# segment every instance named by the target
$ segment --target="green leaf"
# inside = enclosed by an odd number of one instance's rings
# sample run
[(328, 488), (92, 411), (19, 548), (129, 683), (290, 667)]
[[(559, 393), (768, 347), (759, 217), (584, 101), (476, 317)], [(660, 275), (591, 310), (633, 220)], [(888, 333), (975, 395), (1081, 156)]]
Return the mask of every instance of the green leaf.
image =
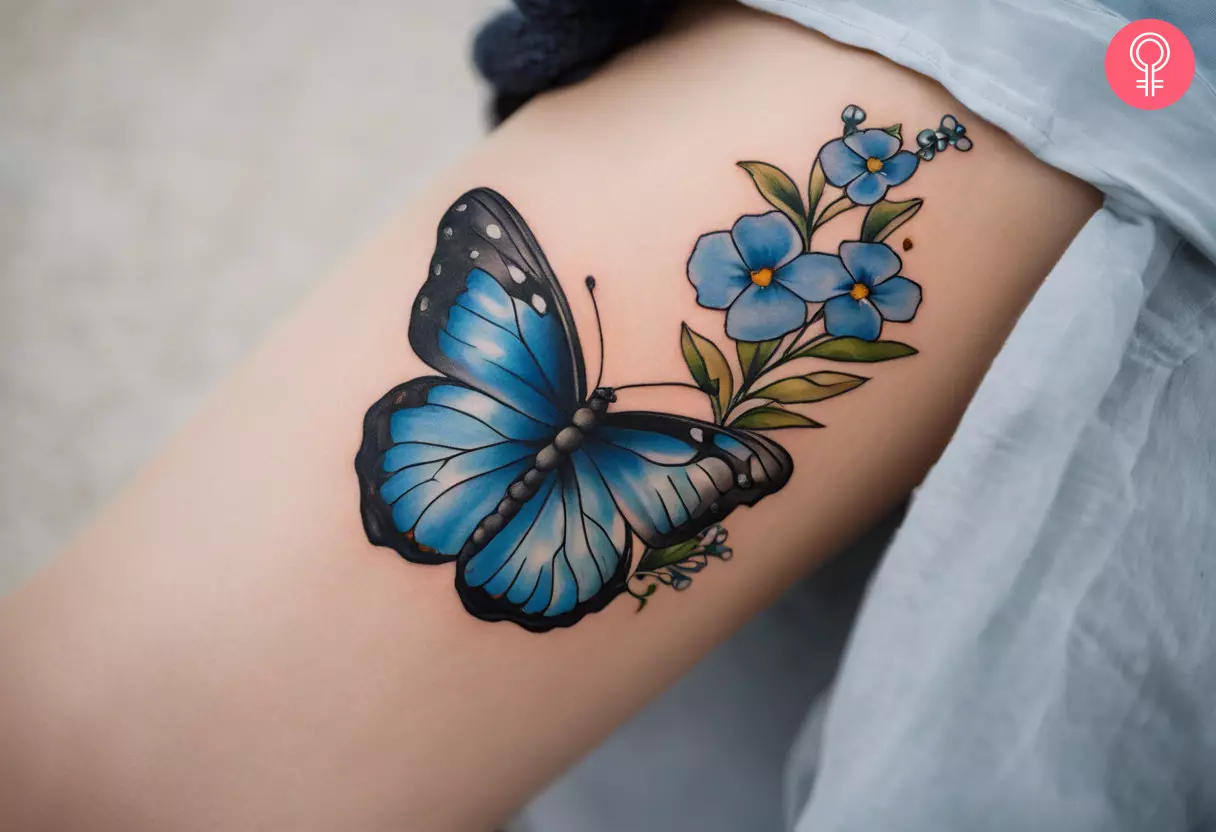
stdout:
[(752, 394), (756, 398), (767, 398), (785, 404), (817, 402), (831, 398), (849, 391), (865, 383), (868, 379), (853, 374), (824, 371), (783, 379), (766, 386)]
[(901, 130), (902, 126), (901, 124), (897, 124), (883, 128), (883, 131), (894, 137), (902, 142)]
[(903, 202), (883, 200), (870, 207), (863, 222), (860, 239), (867, 242), (880, 242), (913, 217), (920, 210), (924, 199), (914, 198)]
[(816, 227), (822, 226), (828, 221), (844, 212), (856, 207), (856, 203), (852, 202), (847, 196), (842, 196), (827, 205), (819, 218), (815, 223)]
[(916, 349), (904, 343), (895, 341), (868, 341), (853, 337), (839, 337), (816, 343), (796, 353), (798, 358), (811, 357), (848, 362), (879, 362), (917, 354)]
[(808, 188), (808, 197), (807, 218), (812, 218), (817, 208), (823, 193), (825, 187), (826, 181), (822, 166), (818, 158), (817, 158), (811, 171)]
[(637, 566), (637, 571), (653, 571), (669, 565), (675, 564), (687, 558), (697, 547), (699, 540), (695, 537), (689, 540), (659, 549), (648, 549)]
[(749, 173), (762, 196), (771, 204), (787, 216), (796, 226), (805, 243), (807, 236), (807, 223), (806, 214), (798, 188), (790, 177), (780, 169), (772, 165), (756, 161), (745, 161), (736, 163)]
[(739, 361), (745, 383), (755, 378), (760, 372), (779, 346), (783, 338), (779, 338), (758, 342), (736, 341), (736, 348)]
[(729, 364), (721, 351), (714, 343), (690, 329), (686, 324), (682, 324), (681, 337), (681, 347), (685, 361), (696, 384), (709, 395), (716, 423), (720, 421), (733, 393), (733, 377)]
[(749, 410), (738, 417), (731, 423), (731, 427), (753, 430), (767, 430), (785, 428), (818, 428), (824, 426), (800, 414), (779, 407), (766, 405)]

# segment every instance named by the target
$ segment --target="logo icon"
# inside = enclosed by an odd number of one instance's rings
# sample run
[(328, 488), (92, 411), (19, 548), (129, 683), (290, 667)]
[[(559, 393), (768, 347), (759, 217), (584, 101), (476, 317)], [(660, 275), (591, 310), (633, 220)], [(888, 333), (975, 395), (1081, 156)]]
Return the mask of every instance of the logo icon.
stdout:
[[(1167, 66), (1170, 58), (1170, 49), (1167, 39), (1154, 32), (1145, 32), (1136, 36), (1131, 45), (1129, 54), (1132, 64), (1144, 73), (1144, 77), (1137, 81), (1137, 87), (1143, 90), (1145, 95), (1151, 97), (1156, 96), (1156, 91), (1164, 86), (1164, 81), (1157, 77), (1157, 72)], [(1156, 55), (1146, 60), (1141, 53), (1146, 44), (1156, 48)]]
[(1127, 24), (1113, 38), (1106, 53), (1105, 68), (1110, 87), (1120, 99), (1131, 106), (1148, 110), (1162, 109), (1178, 101), (1189, 87), (1195, 72), (1194, 52), (1186, 36), (1176, 27), (1162, 20), (1146, 19)]

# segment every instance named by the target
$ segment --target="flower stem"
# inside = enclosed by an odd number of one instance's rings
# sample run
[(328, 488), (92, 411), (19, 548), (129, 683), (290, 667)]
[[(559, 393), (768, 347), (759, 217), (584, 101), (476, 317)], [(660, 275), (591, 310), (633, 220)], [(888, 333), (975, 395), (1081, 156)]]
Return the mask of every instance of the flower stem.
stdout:
[[(829, 333), (825, 332), (817, 335), (807, 341), (798, 348), (798, 351), (808, 348), (822, 341), (833, 337)], [(797, 356), (791, 355), (788, 360), (792, 360)]]
[[(782, 352), (778, 360), (782, 360), (792, 352), (797, 342), (801, 339), (808, 329), (815, 321), (817, 317), (813, 317), (802, 325), (796, 333), (793, 339)], [(768, 367), (761, 370), (761, 372), (767, 371)]]
[(797, 332), (785, 350), (759, 370), (751, 380), (742, 385), (732, 398), (723, 412), (721, 424), (729, 425), (731, 416), (737, 407), (748, 400), (754, 383), (772, 371), (795, 359), (797, 351), (831, 337), (828, 333), (824, 332), (817, 335), (802, 344), (798, 343), (809, 328), (823, 317), (822, 306)]
[[(836, 217), (857, 207), (857, 204), (852, 202), (846, 194), (842, 195), (826, 205), (820, 213), (818, 217), (813, 223), (808, 231), (808, 238), (815, 231), (827, 222)], [(850, 203), (847, 207), (841, 208), (836, 207), (846, 201)]]
[[(797, 332), (794, 338), (783, 352), (780, 357), (779, 361), (784, 362), (790, 354), (794, 352), (798, 345), (798, 342), (812, 325), (813, 325), (823, 317), (823, 308), (821, 307)], [(764, 372), (772, 368), (765, 368), (761, 371)]]

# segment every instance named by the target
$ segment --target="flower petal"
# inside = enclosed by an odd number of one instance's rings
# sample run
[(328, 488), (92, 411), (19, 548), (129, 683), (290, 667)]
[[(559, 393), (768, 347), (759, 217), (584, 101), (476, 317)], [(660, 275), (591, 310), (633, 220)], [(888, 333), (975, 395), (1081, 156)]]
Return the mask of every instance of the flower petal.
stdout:
[(881, 200), (885, 195), (888, 189), (888, 185), (885, 179), (878, 175), (867, 171), (851, 182), (846, 189), (846, 193), (851, 200), (860, 205), (871, 205)]
[(855, 280), (871, 288), (897, 274), (902, 266), (901, 260), (891, 248), (882, 243), (854, 242), (845, 242), (840, 245), (839, 250), (843, 263)]
[(731, 307), (726, 317), (726, 333), (731, 338), (740, 341), (761, 341), (779, 337), (801, 326), (806, 321), (806, 305), (801, 299), (779, 284), (771, 284), (765, 287), (754, 285), (745, 291)]
[(889, 186), (897, 186), (908, 180), (915, 172), (919, 163), (919, 159), (915, 154), (908, 151), (900, 151), (885, 162), (879, 175), (884, 178)]
[(872, 341), (877, 339), (881, 331), (882, 319), (879, 313), (868, 300), (856, 300), (850, 295), (842, 295), (828, 301), (824, 306), (825, 328), (828, 333), (836, 337), (850, 336)]
[(688, 261), (687, 268), (688, 279), (697, 289), (697, 303), (704, 307), (716, 309), (726, 309), (749, 285), (754, 285), (750, 279), (749, 273), (732, 239), (730, 232), (721, 231), (702, 235), (698, 240)]
[(808, 302), (821, 302), (848, 291), (855, 282), (837, 256), (820, 253), (807, 253), (799, 256), (776, 272), (773, 279)]
[(760, 215), (745, 215), (736, 222), (731, 233), (738, 250), (749, 270), (754, 271), (766, 268), (775, 269), (794, 258), (802, 249), (802, 237), (791, 221), (779, 211), (773, 211)]
[(881, 160), (886, 160), (892, 157), (900, 148), (900, 141), (881, 129), (864, 129), (844, 138), (844, 143), (865, 161), (870, 158), (875, 157)]
[(866, 171), (865, 160), (847, 146), (844, 140), (838, 139), (827, 144), (821, 149), (819, 158), (827, 181), (835, 187), (843, 187), (857, 177)]
[(869, 298), (885, 320), (904, 322), (912, 320), (922, 299), (921, 287), (913, 281), (900, 275), (874, 285)]

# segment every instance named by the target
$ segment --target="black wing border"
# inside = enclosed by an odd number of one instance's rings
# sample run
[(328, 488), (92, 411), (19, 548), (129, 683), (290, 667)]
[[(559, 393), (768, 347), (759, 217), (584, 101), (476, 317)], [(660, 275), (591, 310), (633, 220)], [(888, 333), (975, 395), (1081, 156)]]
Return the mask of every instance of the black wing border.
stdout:
[(411, 538), (397, 529), (392, 516), (392, 507), (380, 496), (380, 488), (389, 476), (383, 470), (381, 461), (385, 453), (396, 444), (391, 438), (391, 421), (393, 414), (400, 410), (424, 406), (431, 389), (441, 384), (473, 389), (461, 381), (440, 376), (422, 376), (395, 386), (368, 409), (364, 417), (362, 445), (356, 455), (354, 467), (360, 484), (360, 510), (367, 539), (374, 545), (393, 549), (407, 561), (425, 565), (436, 565), (455, 561), (458, 555), (441, 553), (419, 545)]
[[(489, 273), (510, 297), (529, 303), (528, 291), (504, 274), (506, 261), (504, 241), (514, 247), (523, 266), (535, 276), (556, 307), (549, 312), (558, 315), (574, 377), (574, 402), (565, 403), (572, 408), (581, 405), (588, 393), (583, 350), (569, 302), (537, 239), (521, 215), (505, 197), (490, 188), (478, 187), (466, 192), (452, 202), (437, 226), (435, 251), (428, 265), (427, 279), (415, 299), (410, 312), (408, 335), (411, 348), (431, 368), (449, 377), (462, 378), (461, 369), (438, 349), (438, 332), (446, 323), (447, 311), (467, 286), (467, 276), (474, 269), (480, 268)], [(468, 264), (457, 248), (462, 242), (467, 249), (468, 239), (456, 239), (456, 232), (474, 234), (480, 247), (493, 249), (501, 262), (502, 269), (487, 259)], [(491, 217), (503, 232), (499, 239), (491, 239), (471, 219), (480, 215), (476, 209)]]

